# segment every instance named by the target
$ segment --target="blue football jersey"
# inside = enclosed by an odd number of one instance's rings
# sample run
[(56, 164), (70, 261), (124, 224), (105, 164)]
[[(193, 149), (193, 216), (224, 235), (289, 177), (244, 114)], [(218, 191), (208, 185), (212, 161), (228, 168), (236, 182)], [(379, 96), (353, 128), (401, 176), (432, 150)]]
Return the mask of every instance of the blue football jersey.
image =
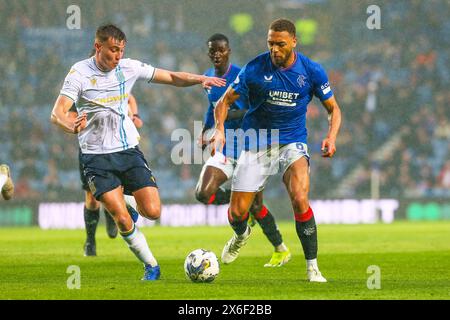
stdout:
[[(214, 109), (218, 101), (225, 92), (230, 84), (235, 80), (241, 69), (237, 65), (230, 64), (230, 65), (227, 71), (221, 78), (226, 79), (226, 86), (222, 87), (212, 87), (211, 89), (205, 90), (207, 94), (209, 105), (208, 109), (204, 117), (205, 128), (207, 129), (215, 127)], [(237, 159), (239, 152), (237, 145), (237, 140), (234, 134), (231, 136), (226, 134), (231, 132), (226, 129), (232, 129), (233, 131), (240, 128), (242, 123), (242, 119), (225, 121), (224, 125), (226, 136), (226, 141), (234, 141), (234, 148), (227, 148), (225, 143), (223, 151), (225, 156)], [(246, 97), (242, 96), (229, 108), (232, 109), (243, 109), (248, 108), (246, 101)], [(216, 76), (214, 68), (209, 68), (204, 74), (204, 75), (213, 77)]]
[(276, 142), (270, 133), (271, 129), (278, 129), (279, 144), (287, 144), (297, 142), (307, 143), (306, 113), (308, 104), (315, 95), (323, 102), (333, 96), (326, 73), (320, 64), (295, 51), (295, 62), (287, 68), (281, 68), (274, 65), (270, 57), (270, 53), (266, 52), (258, 56), (243, 67), (235, 81), (233, 82), (232, 87), (241, 97), (248, 97), (249, 110), (243, 118), (242, 129), (248, 133), (250, 128), (256, 130), (256, 139), (246, 139), (245, 144), (246, 150), (269, 145)]

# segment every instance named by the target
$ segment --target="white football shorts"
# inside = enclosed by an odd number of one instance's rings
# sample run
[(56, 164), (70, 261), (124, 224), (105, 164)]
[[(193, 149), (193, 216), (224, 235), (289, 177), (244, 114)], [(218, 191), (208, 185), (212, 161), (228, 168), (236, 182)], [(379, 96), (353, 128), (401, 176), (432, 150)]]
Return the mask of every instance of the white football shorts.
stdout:
[(237, 162), (238, 161), (230, 157), (225, 157), (222, 153), (216, 152), (214, 156), (209, 158), (204, 165), (202, 169), (201, 175), (202, 177), (205, 171), (208, 166), (214, 167), (219, 169), (226, 175), (228, 180), (219, 187), (224, 190), (228, 190), (231, 189), (231, 178), (235, 169)]
[(306, 144), (298, 142), (280, 146), (273, 146), (269, 149), (257, 152), (251, 151), (243, 151), (237, 162), (232, 178), (232, 185), (231, 190), (241, 192), (258, 192), (264, 189), (267, 179), (272, 175), (279, 173), (284, 174), (291, 165), (300, 158), (305, 157), (309, 161), (308, 149)]

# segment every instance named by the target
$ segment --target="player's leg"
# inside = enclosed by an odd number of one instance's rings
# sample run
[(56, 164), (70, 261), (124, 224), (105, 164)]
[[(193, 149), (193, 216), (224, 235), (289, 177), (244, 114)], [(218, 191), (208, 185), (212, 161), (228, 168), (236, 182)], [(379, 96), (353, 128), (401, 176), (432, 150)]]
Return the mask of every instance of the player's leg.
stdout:
[(91, 192), (85, 189), (84, 219), (86, 235), (86, 240), (84, 246), (84, 256), (96, 256), (96, 231), (99, 220), (100, 203), (96, 200)]
[(98, 155), (82, 154), (82, 161), (85, 169), (84, 172), (90, 187), (96, 199), (101, 201), (106, 210), (111, 214), (117, 226), (122, 237), (130, 249), (140, 261), (144, 264), (145, 272), (143, 280), (157, 280), (160, 276), (160, 272), (159, 267), (148, 246), (144, 235), (135, 225), (127, 209), (124, 199), (124, 192), (127, 192), (127, 187), (134, 187), (130, 192), (138, 191), (140, 189), (139, 185), (147, 185), (152, 184), (156, 185), (149, 169), (140, 157), (138, 150), (133, 148), (125, 151), (112, 154)]
[[(136, 202), (136, 207), (139, 211), (139, 214), (148, 219), (155, 220), (159, 218), (161, 213), (161, 202), (157, 185), (154, 177), (142, 152), (136, 147), (124, 152), (121, 159), (121, 166), (122, 170), (121, 179), (124, 193), (128, 195), (133, 195)], [(144, 252), (147, 257), (151, 257), (151, 262), (145, 262), (145, 272), (143, 280), (157, 280), (160, 276), (160, 268), (148, 245), (144, 235), (136, 228), (138, 237), (137, 240), (133, 240), (135, 236), (132, 234), (124, 239), (130, 244), (129, 240), (137, 241), (141, 242), (138, 248)], [(131, 249), (135, 245), (130, 245)]]
[(220, 153), (216, 153), (214, 156), (209, 158), (203, 167), (196, 188), (196, 196), (197, 200), (205, 204), (215, 204), (217, 205), (229, 203), (231, 194), (231, 190), (220, 188), (221, 185), (231, 178), (233, 173), (236, 161), (232, 158), (228, 158)]
[(229, 203), (231, 194), (231, 190), (223, 190), (219, 188), (222, 184), (228, 180), (228, 178), (224, 171), (216, 167), (210, 166), (205, 164), (201, 172), (196, 188), (195, 193), (196, 199), (202, 203), (207, 204), (224, 204)]
[(251, 233), (251, 229), (247, 222), (249, 215), (249, 211), (257, 193), (263, 189), (268, 177), (268, 173), (271, 168), (260, 159), (267, 154), (267, 151), (256, 152), (248, 151), (243, 151), (238, 160), (233, 173), (232, 179), (230, 207), (228, 213), (229, 222), (234, 231), (234, 235), (226, 244), (222, 252), (222, 263), (232, 263), (237, 257), (241, 248), (245, 245)]
[(309, 281), (316, 282), (327, 282), (320, 272), (317, 263), (318, 244), (317, 239), (317, 229), (312, 209), (309, 204), (309, 200), (308, 196), (310, 184), (309, 169), (309, 164), (307, 158), (303, 156), (291, 164), (284, 174), (283, 180), (289, 194), (295, 217), (297, 234), (301, 242), (307, 264), (307, 273)]
[(112, 190), (101, 195), (100, 199), (105, 207), (111, 215), (116, 223), (117, 226), (122, 237), (130, 249), (140, 261), (144, 264), (145, 272), (143, 280), (157, 280), (160, 276), (160, 268), (148, 245), (144, 235), (137, 227), (129, 214), (124, 200), (122, 187), (120, 186)]
[(240, 249), (246, 244), (251, 232), (251, 229), (247, 222), (249, 215), (249, 210), (256, 194), (256, 192), (244, 192), (232, 191), (231, 195), (230, 206), (228, 212), (228, 219), (230, 225), (234, 231), (232, 238), (227, 242), (223, 249), (221, 259), (224, 264), (228, 264), (233, 262), (238, 257)]
[(147, 186), (133, 192), (133, 195), (136, 201), (139, 212), (142, 216), (148, 219), (152, 220), (156, 220), (160, 217), (161, 211), (161, 202), (159, 194), (158, 188), (154, 186), (149, 187)]
[(264, 234), (274, 247), (274, 251), (271, 258), (269, 262), (264, 265), (266, 267), (277, 267), (281, 266), (289, 261), (291, 257), (290, 251), (284, 243), (282, 239), (282, 235), (278, 229), (274, 217), (268, 209), (263, 203), (263, 191), (259, 191), (256, 195), (250, 209), (250, 212), (258, 223), (263, 231)]
[(1, 164), (0, 167), (0, 188), (2, 196), (4, 200), (9, 200), (13, 197), (14, 193), (14, 185), (13, 180), (12, 180), (9, 166), (5, 164)]
[(86, 239), (84, 245), (84, 256), (96, 256), (96, 231), (99, 220), (100, 203), (97, 201), (90, 190), (88, 182), (84, 173), (84, 168), (82, 162), (82, 154), (80, 149), (79, 152), (79, 174), (82, 187), (85, 193), (85, 198), (83, 211), (84, 223), (85, 223)]

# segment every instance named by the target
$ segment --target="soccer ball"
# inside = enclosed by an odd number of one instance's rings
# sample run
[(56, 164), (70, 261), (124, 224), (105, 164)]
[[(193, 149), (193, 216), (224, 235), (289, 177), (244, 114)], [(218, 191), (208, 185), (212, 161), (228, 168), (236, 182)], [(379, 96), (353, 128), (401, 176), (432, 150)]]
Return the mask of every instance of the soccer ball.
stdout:
[(188, 254), (185, 260), (184, 267), (185, 273), (187, 277), (194, 282), (211, 282), (218, 276), (220, 268), (218, 260), (215, 254), (211, 251), (203, 249), (197, 249)]

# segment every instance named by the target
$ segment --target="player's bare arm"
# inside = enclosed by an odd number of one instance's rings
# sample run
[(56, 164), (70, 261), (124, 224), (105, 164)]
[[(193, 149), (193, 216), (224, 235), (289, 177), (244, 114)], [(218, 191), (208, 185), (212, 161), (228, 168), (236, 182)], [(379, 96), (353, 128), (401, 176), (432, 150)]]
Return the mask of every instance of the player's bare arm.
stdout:
[(129, 116), (132, 120), (134, 124), (138, 129), (142, 127), (143, 126), (143, 122), (139, 115), (138, 110), (138, 105), (135, 97), (131, 94), (130, 93), (128, 101), (129, 109)]
[(322, 102), (323, 107), (324, 106), (328, 113), (329, 128), (328, 133), (326, 137), (322, 142), (322, 148), (321, 146), (322, 153), (322, 157), (327, 157), (331, 158), (336, 151), (336, 144), (335, 146), (337, 136), (340, 128), (341, 122), (341, 111), (339, 106), (334, 96)]
[(69, 111), (69, 110), (73, 104), (73, 100), (63, 95), (59, 95), (54, 105), (51, 115), (51, 122), (61, 128), (66, 132), (75, 134), (78, 133), (85, 128), (87, 120), (87, 115), (84, 113), (74, 118)]
[(200, 84), (206, 89), (210, 89), (214, 86), (218, 87), (222, 87), (226, 85), (226, 80), (221, 78), (204, 76), (185, 72), (175, 72), (157, 68), (152, 82), (162, 84), (167, 84), (179, 87), (185, 87)]
[(210, 141), (210, 143), (213, 143), (212, 154), (213, 156), (216, 150), (222, 151), (225, 142), (224, 123), (227, 119), (228, 111), (231, 105), (239, 99), (240, 95), (230, 86), (224, 94), (219, 100), (214, 110), (215, 126), (215, 132), (213, 136)]

